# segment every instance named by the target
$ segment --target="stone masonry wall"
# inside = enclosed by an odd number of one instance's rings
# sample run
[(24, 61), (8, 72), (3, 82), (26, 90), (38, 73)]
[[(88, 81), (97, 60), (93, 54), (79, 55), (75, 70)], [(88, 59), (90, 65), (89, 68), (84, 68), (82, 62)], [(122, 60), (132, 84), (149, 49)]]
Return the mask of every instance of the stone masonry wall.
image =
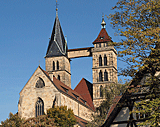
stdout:
[[(61, 81), (65, 84), (71, 88), (71, 80), (70, 67), (70, 63), (69, 58), (68, 60), (65, 56), (62, 56), (58, 57), (53, 57), (45, 58), (46, 66), (46, 71), (49, 72), (50, 76), (50, 77), (52, 80), (54, 75), (57, 79), (59, 74), (60, 78), (60, 82)], [(53, 60), (55, 64), (55, 70), (53, 70)], [(59, 69), (57, 69), (57, 60), (59, 63)]]
[[(94, 48), (92, 50), (92, 59), (93, 65), (92, 69), (93, 83), (93, 98), (94, 106), (97, 107), (101, 104), (100, 103), (104, 100), (101, 96), (100, 98), (100, 86), (105, 87), (106, 85), (110, 85), (112, 83), (117, 82), (118, 79), (117, 74), (117, 53), (113, 46), (107, 46), (106, 43), (100, 45), (102, 46), (100, 47), (99, 48), (99, 44), (94, 44)], [(104, 72), (107, 72), (108, 74), (108, 81), (104, 81)], [(99, 59), (100, 55), (102, 59), (102, 66), (99, 66)], [(99, 72), (102, 72), (102, 81), (99, 80)], [(104, 59), (105, 55), (107, 59), (107, 65), (104, 65)]]
[[(20, 97), (18, 107), (18, 115), (23, 118), (28, 118), (35, 117), (35, 105), (39, 97), (43, 100), (44, 104), (44, 111), (46, 114), (47, 109), (51, 108), (53, 106), (53, 102), (55, 98), (55, 95), (59, 93), (58, 92), (57, 90), (49, 80), (43, 73), (40, 69), (37, 69), (36, 71), (31, 78), (24, 87), (22, 91), (20, 93)], [(45, 87), (41, 88), (37, 88), (35, 87), (36, 83), (40, 76), (40, 78), (42, 78), (45, 84)]]
[(67, 105), (67, 108), (71, 108), (73, 110), (74, 114), (86, 120), (90, 121), (91, 119), (91, 113), (93, 113), (93, 111), (92, 111), (76, 101), (72, 99), (67, 96), (66, 96), (63, 94), (61, 94), (61, 105)]

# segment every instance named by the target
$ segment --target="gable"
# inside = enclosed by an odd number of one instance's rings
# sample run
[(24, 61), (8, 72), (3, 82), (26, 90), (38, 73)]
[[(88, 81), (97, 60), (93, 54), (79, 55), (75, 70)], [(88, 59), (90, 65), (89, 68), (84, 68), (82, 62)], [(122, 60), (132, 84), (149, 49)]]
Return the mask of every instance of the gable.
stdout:
[(86, 101), (90, 106), (91, 107), (92, 107), (94, 111), (95, 109), (93, 103), (93, 86), (90, 82), (83, 78), (79, 83), (74, 90), (75, 91), (81, 95)]
[[(43, 82), (45, 86), (43, 87), (50, 87), (56, 90), (57, 90), (56, 85), (55, 87), (50, 79), (48, 73), (47, 75), (47, 71), (46, 73), (39, 65), (28, 81), (20, 92), (20, 94), (24, 92), (25, 89), (30, 89), (31, 90), (39, 87), (36, 87), (36, 86), (39, 81), (40, 79), (42, 83)], [(40, 87), (39, 89), (41, 89)]]

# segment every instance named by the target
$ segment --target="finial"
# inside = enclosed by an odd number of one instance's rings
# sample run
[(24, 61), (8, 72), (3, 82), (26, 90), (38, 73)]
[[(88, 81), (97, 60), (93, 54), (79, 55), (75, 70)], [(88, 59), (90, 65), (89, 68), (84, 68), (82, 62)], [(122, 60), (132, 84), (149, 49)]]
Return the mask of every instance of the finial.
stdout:
[(58, 7), (59, 3), (58, 5), (57, 0), (56, 1), (56, 15), (58, 18)]
[(102, 14), (102, 21), (101, 26), (102, 24), (102, 29), (105, 28), (106, 22), (105, 24), (104, 18), (104, 14)]

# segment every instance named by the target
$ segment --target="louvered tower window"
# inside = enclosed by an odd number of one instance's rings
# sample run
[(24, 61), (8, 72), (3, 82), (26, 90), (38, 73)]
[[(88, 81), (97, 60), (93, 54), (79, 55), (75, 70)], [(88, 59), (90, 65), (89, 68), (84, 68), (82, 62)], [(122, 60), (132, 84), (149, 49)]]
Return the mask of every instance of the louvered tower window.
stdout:
[(45, 84), (42, 78), (39, 77), (38, 81), (36, 83), (36, 88), (42, 88), (46, 85)]
[(103, 97), (103, 88), (101, 84), (100, 89), (100, 97)]
[(42, 99), (40, 98), (39, 97), (36, 103), (35, 110), (35, 115), (36, 117), (44, 114), (44, 104)]
[(99, 59), (99, 66), (102, 66), (102, 58), (100, 54)]
[(57, 70), (59, 70), (59, 62), (57, 60)]
[(53, 60), (53, 70), (55, 70), (55, 62)]
[(105, 69), (104, 76), (104, 81), (108, 81), (108, 73)]
[(102, 71), (100, 71), (99, 74), (99, 80), (100, 82), (103, 81), (102, 76)]
[(104, 57), (104, 66), (107, 66), (107, 58), (105, 54)]
[(58, 75), (58, 80), (60, 80), (60, 75)]

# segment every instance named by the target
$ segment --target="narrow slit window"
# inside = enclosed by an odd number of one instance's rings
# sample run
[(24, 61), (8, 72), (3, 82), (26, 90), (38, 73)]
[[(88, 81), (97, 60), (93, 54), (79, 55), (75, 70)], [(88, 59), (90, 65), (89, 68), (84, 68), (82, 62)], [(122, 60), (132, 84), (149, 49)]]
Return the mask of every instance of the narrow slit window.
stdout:
[(100, 97), (103, 97), (103, 88), (101, 84), (100, 89)]
[(100, 54), (99, 59), (99, 66), (102, 66), (102, 58)]
[(102, 71), (100, 71), (99, 74), (99, 81), (102, 82), (103, 81), (102, 76)]
[(107, 66), (107, 58), (105, 54), (104, 57), (104, 66)]
[(104, 81), (108, 81), (108, 73), (105, 69), (104, 76)]
[(55, 62), (53, 60), (53, 70), (55, 70)]

